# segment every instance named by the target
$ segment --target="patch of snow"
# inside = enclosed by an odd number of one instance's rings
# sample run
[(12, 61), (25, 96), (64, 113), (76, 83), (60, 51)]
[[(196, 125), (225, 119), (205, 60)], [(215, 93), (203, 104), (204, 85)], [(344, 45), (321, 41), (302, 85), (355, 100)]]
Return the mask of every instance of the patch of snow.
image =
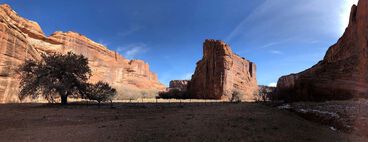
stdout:
[(291, 106), (288, 104), (284, 104), (286, 105), (278, 106), (278, 109), (291, 109)]
[(299, 111), (303, 113), (307, 113), (309, 111), (305, 109), (299, 109)]
[(319, 114), (326, 115), (336, 118), (340, 118), (340, 117), (337, 113), (333, 112), (325, 111), (318, 110), (306, 109), (298, 109), (298, 112), (305, 113), (306, 113), (310, 112)]
[(326, 111), (316, 110), (312, 110), (312, 112), (323, 114), (327, 115), (337, 118), (341, 117), (337, 114), (338, 113)]
[(331, 126), (330, 129), (334, 131), (338, 130), (336, 128)]

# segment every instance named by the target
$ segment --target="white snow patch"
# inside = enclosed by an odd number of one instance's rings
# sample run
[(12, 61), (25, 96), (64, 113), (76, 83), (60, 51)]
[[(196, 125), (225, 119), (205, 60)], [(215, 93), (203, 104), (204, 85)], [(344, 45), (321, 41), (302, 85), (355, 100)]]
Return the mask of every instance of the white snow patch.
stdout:
[(330, 129), (334, 131), (338, 130), (336, 128), (331, 126)]
[(286, 105), (278, 106), (278, 109), (291, 109), (291, 106), (288, 104), (284, 104)]

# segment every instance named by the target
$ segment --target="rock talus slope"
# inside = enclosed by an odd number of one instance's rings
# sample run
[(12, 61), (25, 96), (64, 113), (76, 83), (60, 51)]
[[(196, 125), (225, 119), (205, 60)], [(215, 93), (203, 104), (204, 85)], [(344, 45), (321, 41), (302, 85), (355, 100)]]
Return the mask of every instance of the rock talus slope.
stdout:
[(368, 97), (368, 20), (368, 0), (360, 0), (357, 6), (352, 7), (349, 24), (344, 33), (337, 43), (329, 48), (323, 60), (311, 68), (299, 73), (281, 77), (278, 82), (277, 91), (280, 97), (295, 100), (315, 100), (338, 99), (348, 99), (354, 97)]
[(11, 9), (9, 5), (4, 4), (0, 6), (0, 102), (17, 102), (18, 100), (17, 94), (19, 90), (18, 84), (19, 84), (18, 74), (15, 69), (27, 59), (39, 60), (41, 54), (60, 53), (66, 53), (70, 51), (88, 57), (90, 66), (92, 70), (91, 82), (101, 81), (99, 80), (105, 81), (116, 87), (119, 94), (122, 87), (130, 89), (143, 90), (163, 90), (165, 87), (157, 80), (157, 75), (151, 72), (148, 64), (140, 60), (130, 60), (126, 59), (117, 53), (112, 51), (80, 34), (73, 32), (56, 32), (47, 38), (37, 23), (18, 16), (16, 12)]
[(257, 97), (256, 94), (258, 90), (257, 82), (256, 77), (256, 65), (253, 63), (233, 53), (229, 45), (228, 45), (222, 41), (216, 40), (205, 40), (203, 48), (203, 57), (198, 63), (194, 75), (189, 83), (188, 88), (191, 94), (194, 98), (203, 99), (223, 99), (221, 100), (230, 99), (232, 92), (236, 90), (243, 94), (242, 99), (248, 101), (253, 101)]

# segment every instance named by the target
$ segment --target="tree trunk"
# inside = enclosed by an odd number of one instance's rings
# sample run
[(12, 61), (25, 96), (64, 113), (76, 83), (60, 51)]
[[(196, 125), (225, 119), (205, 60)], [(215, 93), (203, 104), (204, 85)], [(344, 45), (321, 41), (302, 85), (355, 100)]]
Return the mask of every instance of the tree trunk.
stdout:
[(61, 98), (61, 103), (62, 105), (66, 105), (67, 103), (67, 97), (68, 99), (67, 95), (62, 95)]

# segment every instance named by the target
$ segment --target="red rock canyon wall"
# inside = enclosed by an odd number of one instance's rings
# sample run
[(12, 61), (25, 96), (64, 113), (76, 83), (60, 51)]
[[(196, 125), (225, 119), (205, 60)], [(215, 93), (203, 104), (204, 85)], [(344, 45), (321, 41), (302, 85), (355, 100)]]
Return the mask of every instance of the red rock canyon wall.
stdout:
[(203, 48), (203, 57), (198, 63), (194, 75), (193, 75), (188, 87), (191, 94), (194, 98), (203, 99), (220, 99), (225, 100), (230, 98), (233, 91), (237, 90), (244, 95), (241, 99), (248, 101), (254, 101), (257, 96), (258, 89), (256, 77), (256, 65), (253, 63), (233, 53), (229, 45), (228, 45), (222, 41), (214, 40), (205, 40)]
[(350, 17), (350, 22), (345, 32), (335, 45), (331, 46), (328, 50), (323, 60), (311, 68), (299, 73), (281, 77), (278, 82), (277, 89), (277, 93), (283, 98), (295, 100), (317, 100), (340, 99), (348, 99), (354, 97), (368, 97), (368, 28), (368, 0), (360, 0), (357, 6), (353, 6)]
[(47, 54), (52, 52), (65, 53), (71, 51), (75, 53), (85, 55), (89, 60), (89, 64), (92, 70), (91, 82), (95, 82), (100, 80), (108, 82), (119, 90), (120, 87), (142, 90), (163, 90), (165, 87), (157, 80), (157, 75), (151, 72), (148, 64), (140, 60), (130, 60), (126, 59), (117, 53), (112, 51), (80, 34), (72, 32), (56, 32), (48, 37), (45, 35), (39, 25), (35, 22), (25, 19), (21, 17), (7, 5), (5, 4), (0, 6), (0, 102), (17, 102), (18, 100), (17, 94), (19, 90), (18, 83), (19, 85), (18, 74), (15, 69), (27, 59), (39, 60), (41, 53)]

